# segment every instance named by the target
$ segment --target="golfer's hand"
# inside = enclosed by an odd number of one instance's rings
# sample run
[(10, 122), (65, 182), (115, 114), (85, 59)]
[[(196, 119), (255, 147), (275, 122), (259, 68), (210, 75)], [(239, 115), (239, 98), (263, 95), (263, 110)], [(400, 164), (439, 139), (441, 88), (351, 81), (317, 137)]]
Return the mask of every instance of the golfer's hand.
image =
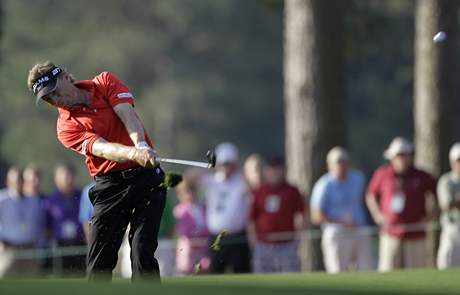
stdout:
[(159, 163), (156, 160), (156, 155), (157, 157), (155, 150), (154, 150), (150, 148), (135, 148), (133, 147), (130, 152), (129, 155), (129, 159), (136, 162), (140, 165), (144, 167), (153, 167), (158, 166)]

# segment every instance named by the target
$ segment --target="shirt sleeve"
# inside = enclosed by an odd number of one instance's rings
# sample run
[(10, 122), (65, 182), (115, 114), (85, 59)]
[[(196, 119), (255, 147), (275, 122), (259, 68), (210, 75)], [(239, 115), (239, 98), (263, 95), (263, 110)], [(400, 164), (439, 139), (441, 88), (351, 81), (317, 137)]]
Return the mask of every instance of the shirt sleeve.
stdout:
[(71, 123), (67, 123), (60, 127), (58, 122), (57, 135), (58, 139), (65, 147), (73, 150), (85, 156), (91, 153), (93, 144), (100, 136), (96, 135), (95, 133), (89, 132), (82, 128), (77, 125), (72, 125)]
[(438, 183), (437, 188), (437, 194), (439, 205), (443, 210), (448, 210), (450, 204), (454, 198), (452, 189), (449, 185), (449, 177), (447, 173), (446, 175), (442, 176)]
[(256, 191), (254, 191), (252, 192), (253, 196), (250, 206), (249, 213), (249, 219), (251, 220), (255, 220), (257, 217), (257, 198), (258, 192)]
[(436, 201), (437, 199), (437, 182), (436, 178), (432, 176), (433, 175), (427, 173), (426, 176), (427, 180), (426, 181), (427, 186), (427, 190), (432, 193), (435, 198)]
[(296, 205), (296, 211), (302, 213), (306, 212), (305, 211), (305, 202), (303, 197), (299, 190), (296, 188), (294, 188), (295, 199)]
[(380, 195), (382, 176), (383, 174), (381, 168), (380, 168), (376, 171), (375, 171), (369, 183), (367, 190), (368, 193), (371, 194), (375, 195), (378, 199)]
[(320, 178), (316, 183), (313, 188), (310, 203), (310, 207), (313, 209), (324, 209), (325, 207), (326, 199), (327, 187), (326, 182), (324, 178)]
[(113, 74), (109, 72), (103, 72), (99, 75), (98, 79), (103, 87), (107, 99), (110, 105), (114, 107), (119, 104), (124, 103), (128, 103), (134, 106), (134, 97), (127, 86), (119, 79)]

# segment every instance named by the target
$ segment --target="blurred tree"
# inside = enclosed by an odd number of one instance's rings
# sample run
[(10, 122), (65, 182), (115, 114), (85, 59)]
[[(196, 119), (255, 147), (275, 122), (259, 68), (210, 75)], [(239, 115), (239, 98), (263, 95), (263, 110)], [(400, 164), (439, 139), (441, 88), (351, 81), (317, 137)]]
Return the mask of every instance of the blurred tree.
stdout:
[(347, 1), (319, 1), (287, 0), (285, 6), (285, 38), (284, 65), (286, 137), (286, 153), (288, 173), (288, 178), (294, 183), (299, 186), (303, 193), (308, 194), (313, 184), (325, 170), (325, 156), (329, 149), (336, 145), (346, 146), (347, 124), (344, 110), (345, 104), (343, 35), (344, 15)]
[[(337, 145), (346, 146), (347, 128), (345, 113), (344, 52), (344, 16), (349, 1), (315, 0), (286, 0), (285, 7), (284, 67), (286, 137), (285, 143), (288, 179), (299, 187), (304, 194), (308, 195), (314, 183), (326, 170), (325, 160), (328, 150)], [(313, 269), (322, 268), (322, 261), (320, 253), (320, 244), (317, 239), (311, 256)]]
[[(416, 154), (415, 161), (418, 166), (437, 176), (449, 169), (448, 153), (450, 146), (454, 140), (456, 109), (455, 104), (456, 100), (457, 66), (458, 35), (459, 31), (457, 20), (459, 2), (447, 0), (417, 0), (415, 11), (415, 65), (414, 72), (415, 78), (414, 101), (415, 136)], [(427, 260), (430, 266), (434, 266), (436, 252), (439, 235), (435, 228), (429, 228), (427, 232), (427, 241), (428, 245)], [(443, 31), (448, 35), (446, 40), (438, 42), (433, 42), (432, 38), (438, 31)], [(427, 206), (433, 208), (434, 203), (428, 203)]]
[[(459, 2), (447, 0), (420, 0), (416, 2), (415, 21), (416, 32), (415, 37), (415, 77), (414, 110), (415, 124), (416, 164), (437, 176), (449, 169), (448, 158), (448, 151), (454, 140), (454, 118), (456, 117), (455, 108), (457, 76), (457, 62), (458, 38), (459, 30), (457, 20)], [(438, 31), (446, 31), (447, 37), (444, 41), (435, 43), (432, 39)]]

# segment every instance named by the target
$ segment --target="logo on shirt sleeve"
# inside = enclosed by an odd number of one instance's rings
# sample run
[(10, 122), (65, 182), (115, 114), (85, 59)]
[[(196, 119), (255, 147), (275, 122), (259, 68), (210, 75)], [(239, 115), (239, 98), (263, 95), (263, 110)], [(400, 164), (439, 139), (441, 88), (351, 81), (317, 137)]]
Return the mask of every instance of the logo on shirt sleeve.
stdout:
[(86, 156), (87, 152), (87, 149), (88, 139), (86, 140), (82, 143), (81, 150), (81, 154)]
[(129, 92), (121, 92), (123, 93), (118, 93), (117, 96), (119, 99), (126, 98), (134, 98), (132, 94)]

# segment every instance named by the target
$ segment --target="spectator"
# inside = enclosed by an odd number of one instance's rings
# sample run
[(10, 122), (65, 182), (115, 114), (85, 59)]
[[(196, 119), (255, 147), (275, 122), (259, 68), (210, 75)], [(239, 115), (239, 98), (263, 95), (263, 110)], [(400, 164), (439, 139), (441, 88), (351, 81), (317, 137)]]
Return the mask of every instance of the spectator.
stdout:
[(29, 197), (36, 197), (40, 199), (44, 199), (44, 195), (41, 191), (40, 185), (41, 183), (40, 172), (38, 168), (34, 165), (29, 165), (24, 169), (23, 174), (23, 192), (24, 196)]
[[(414, 147), (406, 138), (397, 137), (391, 143), (383, 156), (391, 162), (378, 168), (375, 172), (370, 182), (366, 199), (369, 210), (376, 224), (380, 225), (379, 266), (379, 271), (389, 271), (400, 268), (426, 267), (426, 222), (434, 218), (434, 212), (427, 212), (425, 199), (436, 196), (436, 180), (429, 174), (414, 167), (413, 162)], [(433, 203), (437, 202), (433, 198)]]
[(21, 168), (12, 167), (7, 171), (6, 184), (6, 188), (0, 191), (0, 277), (6, 275), (23, 273), (32, 274), (38, 272), (39, 262), (37, 259), (20, 258), (21, 250), (27, 250), (36, 249), (43, 234), (43, 215), (40, 203), (40, 199), (34, 196), (23, 196), (23, 181)]
[(173, 212), (177, 222), (176, 228), (178, 235), (177, 249), (176, 253), (177, 269), (180, 274), (190, 274), (194, 273), (194, 266), (199, 263), (201, 266), (201, 272), (205, 271), (210, 266), (207, 257), (207, 245), (206, 241), (208, 234), (206, 224), (205, 205), (197, 199), (196, 188), (188, 182), (184, 180), (177, 188), (177, 194), (179, 198), (179, 204), (175, 206)]
[(238, 167), (238, 150), (232, 143), (221, 143), (216, 148), (216, 154), (217, 160), (215, 173), (202, 178), (201, 183), (206, 199), (206, 221), (208, 229), (210, 233), (210, 240), (212, 244), (225, 231), (225, 236), (221, 241), (219, 250), (210, 250), (209, 256), (211, 260), (210, 273), (223, 273), (229, 265), (235, 273), (245, 273), (250, 272), (250, 253), (246, 230), (248, 223), (249, 199), (249, 189), (243, 176)]
[[(74, 167), (69, 164), (58, 164), (55, 169), (55, 173), (54, 177), (56, 188), (57, 189), (44, 199), (44, 207), (46, 212), (47, 226), (50, 232), (51, 238), (56, 247), (79, 246), (86, 245), (82, 225), (79, 221), (79, 212), (81, 192), (75, 185), (75, 172)], [(62, 271), (66, 274), (83, 274), (86, 266), (85, 259), (86, 255), (82, 253), (83, 254), (65, 255), (61, 257), (57, 257), (54, 261), (54, 268)]]
[(177, 201), (174, 191), (168, 191), (168, 195), (166, 199), (165, 206), (160, 224), (158, 236), (158, 247), (155, 256), (157, 258), (162, 276), (173, 276), (175, 273), (176, 256), (175, 253), (175, 245), (172, 240), (174, 237), (176, 221), (173, 215), (173, 210), (174, 206)]
[(253, 191), (257, 189), (261, 186), (263, 181), (262, 170), (262, 161), (260, 155), (256, 154), (251, 154), (246, 160), (244, 164), (244, 175), (247, 182), (251, 190)]
[(460, 143), (456, 143), (451, 149), (449, 154), (449, 158), (451, 166), (451, 171), (445, 174), (440, 178), (437, 189), (439, 205), (442, 213), (441, 216), (441, 222), (442, 230), (441, 234), (437, 260), (437, 265), (439, 269), (445, 269), (451, 267), (460, 267)]
[(41, 183), (41, 179), (40, 172), (37, 166), (30, 164), (24, 169), (23, 174), (23, 193), (25, 197), (33, 198), (37, 198), (40, 200), (41, 222), (42, 231), (39, 238), (37, 250), (37, 255), (43, 258), (36, 259), (38, 264), (41, 273), (49, 272), (52, 268), (52, 259), (49, 257), (43, 255), (49, 247), (49, 242), (46, 237), (44, 219), (45, 215), (43, 212), (43, 205), (42, 203), (45, 196), (42, 192), (40, 187)]
[(322, 247), (324, 263), (327, 272), (334, 273), (348, 270), (354, 265), (358, 271), (372, 270), (374, 266), (370, 228), (367, 225), (366, 211), (364, 202), (365, 180), (362, 173), (350, 167), (350, 158), (348, 152), (340, 147), (334, 147), (327, 155), (328, 172), (319, 179), (314, 186), (311, 198), (311, 214), (313, 223), (322, 225)]
[(89, 227), (89, 223), (93, 214), (94, 209), (89, 197), (89, 190), (95, 185), (94, 181), (85, 186), (82, 190), (81, 197), (80, 195), (79, 216), (79, 222), (81, 223), (83, 230), (85, 241), (88, 241)]
[(299, 242), (296, 237), (296, 232), (303, 229), (304, 219), (303, 217), (305, 204), (303, 198), (297, 188), (290, 185), (286, 182), (285, 177), (284, 162), (279, 158), (273, 158), (264, 169), (264, 174), (265, 184), (255, 191), (250, 213), (250, 217), (252, 221), (257, 239), (254, 251), (254, 258), (253, 263), (255, 272), (259, 273), (278, 272), (296, 272), (300, 271), (300, 262), (298, 254), (298, 248)]

